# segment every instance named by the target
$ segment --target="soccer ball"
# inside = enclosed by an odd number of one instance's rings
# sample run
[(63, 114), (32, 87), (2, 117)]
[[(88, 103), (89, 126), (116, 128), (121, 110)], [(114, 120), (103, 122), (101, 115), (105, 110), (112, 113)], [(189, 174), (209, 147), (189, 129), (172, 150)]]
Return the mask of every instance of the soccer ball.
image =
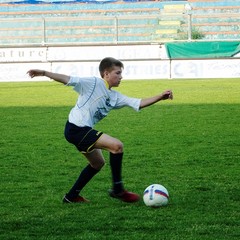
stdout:
[(159, 184), (152, 184), (145, 189), (143, 195), (143, 200), (146, 206), (155, 207), (159, 207), (164, 206), (168, 204), (169, 194), (166, 188), (163, 186)]

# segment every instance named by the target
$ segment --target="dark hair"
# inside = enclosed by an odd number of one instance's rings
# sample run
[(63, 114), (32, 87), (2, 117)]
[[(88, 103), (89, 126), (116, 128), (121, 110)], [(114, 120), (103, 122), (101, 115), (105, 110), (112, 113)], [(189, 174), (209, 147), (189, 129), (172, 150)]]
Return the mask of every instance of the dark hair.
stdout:
[(102, 59), (99, 65), (99, 71), (102, 78), (104, 74), (105, 69), (106, 70), (111, 70), (111, 68), (115, 66), (119, 67), (124, 68), (124, 67), (123, 63), (119, 60), (115, 59), (111, 57), (107, 57), (103, 59)]

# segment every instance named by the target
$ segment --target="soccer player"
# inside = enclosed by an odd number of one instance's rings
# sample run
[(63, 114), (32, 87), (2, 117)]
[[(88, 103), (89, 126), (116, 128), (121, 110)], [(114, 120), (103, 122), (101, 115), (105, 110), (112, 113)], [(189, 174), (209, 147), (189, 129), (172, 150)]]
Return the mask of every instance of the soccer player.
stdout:
[(112, 89), (114, 87), (118, 87), (122, 78), (122, 73), (124, 66), (122, 62), (111, 57), (107, 57), (100, 62), (99, 67), (101, 78), (95, 77), (85, 77), (69, 76), (62, 74), (36, 69), (29, 70), (28, 73), (31, 78), (39, 76), (45, 76), (56, 81), (64, 84), (68, 86), (73, 86), (74, 90), (79, 94), (76, 104), (71, 110), (65, 128), (65, 137), (68, 142), (75, 145), (78, 150), (85, 156), (89, 163), (81, 172), (75, 183), (67, 194), (63, 198), (63, 203), (76, 203), (87, 202), (87, 199), (80, 195), (81, 191), (85, 186), (101, 169), (104, 166), (105, 160), (102, 153), (102, 149), (108, 151), (110, 155), (110, 165), (112, 176), (112, 189), (109, 190), (109, 196), (125, 202), (135, 202), (139, 200), (139, 195), (135, 193), (127, 191), (124, 187), (122, 179), (122, 162), (124, 149), (123, 144), (120, 140), (95, 129), (94, 125), (99, 121), (108, 115), (109, 111), (113, 109), (118, 109), (127, 106), (132, 108), (137, 111), (143, 108), (151, 105), (161, 100), (172, 99), (173, 95), (171, 90), (167, 90), (155, 96), (141, 99), (126, 96)]

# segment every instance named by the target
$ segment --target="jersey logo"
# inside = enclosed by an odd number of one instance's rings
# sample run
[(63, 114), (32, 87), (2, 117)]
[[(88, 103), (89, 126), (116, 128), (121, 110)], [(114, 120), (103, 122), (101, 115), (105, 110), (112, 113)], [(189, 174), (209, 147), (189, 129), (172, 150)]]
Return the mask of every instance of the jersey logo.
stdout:
[(95, 112), (94, 117), (95, 119), (100, 120), (104, 118), (105, 116), (106, 118), (106, 114), (104, 114), (102, 110), (105, 110), (105, 108), (97, 108), (99, 109)]
[(107, 98), (105, 104), (107, 105), (105, 106), (111, 107), (110, 100), (110, 98)]

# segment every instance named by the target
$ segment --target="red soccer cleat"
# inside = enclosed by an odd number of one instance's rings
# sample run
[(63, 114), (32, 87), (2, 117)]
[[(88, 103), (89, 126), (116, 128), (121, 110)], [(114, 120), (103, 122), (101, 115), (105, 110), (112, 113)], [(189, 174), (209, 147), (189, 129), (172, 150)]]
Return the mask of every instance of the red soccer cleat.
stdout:
[(90, 201), (84, 198), (85, 197), (78, 196), (72, 199), (70, 199), (65, 195), (63, 199), (63, 203), (79, 203), (88, 202)]
[(110, 189), (109, 193), (110, 197), (119, 199), (120, 200), (124, 202), (132, 203), (135, 202), (139, 201), (140, 198), (138, 194), (131, 192), (127, 192), (129, 191), (125, 190), (122, 192), (118, 194), (115, 194), (112, 189), (111, 191)]

